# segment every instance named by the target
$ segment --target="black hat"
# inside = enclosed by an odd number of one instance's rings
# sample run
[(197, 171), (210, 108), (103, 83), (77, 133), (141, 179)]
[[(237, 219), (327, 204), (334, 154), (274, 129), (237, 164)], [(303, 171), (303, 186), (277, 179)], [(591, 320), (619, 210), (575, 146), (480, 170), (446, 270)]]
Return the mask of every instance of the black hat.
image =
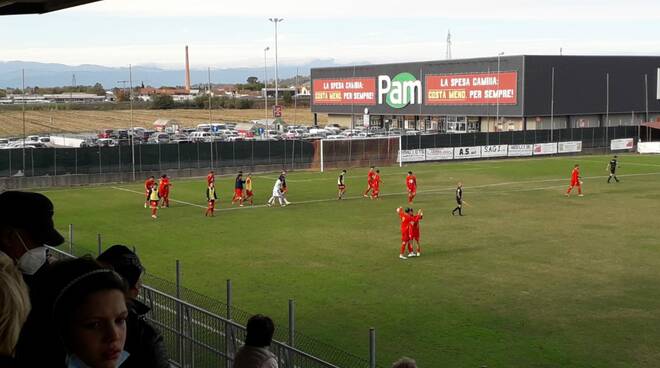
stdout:
[(39, 193), (15, 191), (6, 191), (0, 194), (0, 226), (7, 226), (22, 229), (28, 231), (35, 240), (41, 243), (51, 246), (57, 246), (63, 243), (64, 239), (60, 233), (55, 229), (53, 221), (54, 208), (52, 202), (45, 196)]
[(110, 266), (127, 281), (130, 287), (134, 287), (142, 274), (145, 270), (136, 254), (126, 246), (122, 245), (113, 245), (97, 257), (97, 261)]

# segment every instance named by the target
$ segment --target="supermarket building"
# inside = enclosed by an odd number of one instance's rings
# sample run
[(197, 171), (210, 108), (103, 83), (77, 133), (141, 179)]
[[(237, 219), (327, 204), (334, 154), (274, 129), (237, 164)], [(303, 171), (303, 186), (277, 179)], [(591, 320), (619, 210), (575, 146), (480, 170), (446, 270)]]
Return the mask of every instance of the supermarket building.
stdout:
[(316, 118), (318, 113), (328, 113), (328, 122), (350, 127), (362, 126), (424, 130), (436, 130), (448, 133), (488, 132), (637, 125), (644, 122), (660, 121), (660, 57), (652, 56), (538, 56), (520, 55), (456, 60), (324, 68), (311, 69), (312, 89), (312, 111)]

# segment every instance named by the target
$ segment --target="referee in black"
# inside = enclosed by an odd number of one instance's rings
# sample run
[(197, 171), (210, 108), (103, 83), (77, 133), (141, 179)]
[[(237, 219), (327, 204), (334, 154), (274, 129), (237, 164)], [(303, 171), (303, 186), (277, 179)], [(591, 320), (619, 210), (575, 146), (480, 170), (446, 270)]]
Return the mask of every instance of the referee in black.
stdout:
[(454, 217), (457, 210), (459, 214), (459, 215), (463, 217), (462, 211), (463, 199), (463, 195), (462, 182), (458, 182), (455, 194), (456, 196), (457, 207), (452, 210), (452, 214)]
[(607, 181), (608, 185), (611, 181), (613, 177), (618, 184), (619, 180), (616, 175), (616, 170), (618, 166), (617, 157), (616, 155), (609, 161), (607, 169), (609, 170), (609, 176)]

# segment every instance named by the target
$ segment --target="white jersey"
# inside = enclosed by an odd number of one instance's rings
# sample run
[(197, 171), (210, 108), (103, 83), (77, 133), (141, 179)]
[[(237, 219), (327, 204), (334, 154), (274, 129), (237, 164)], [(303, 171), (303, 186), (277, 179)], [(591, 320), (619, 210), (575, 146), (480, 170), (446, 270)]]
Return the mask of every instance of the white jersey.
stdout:
[(273, 188), (272, 196), (275, 197), (279, 197), (281, 194), (282, 183), (281, 180), (277, 179)]

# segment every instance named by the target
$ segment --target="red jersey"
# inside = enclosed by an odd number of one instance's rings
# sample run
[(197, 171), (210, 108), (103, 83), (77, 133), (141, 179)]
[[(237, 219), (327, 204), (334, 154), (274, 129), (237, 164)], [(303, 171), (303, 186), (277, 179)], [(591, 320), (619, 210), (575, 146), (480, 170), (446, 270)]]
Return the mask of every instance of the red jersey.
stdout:
[(145, 186), (145, 190), (148, 191), (149, 191), (155, 182), (155, 179), (150, 178), (146, 180), (144, 184)]
[(413, 238), (419, 238), (419, 221), (424, 217), (420, 214), (412, 216), (411, 230), (411, 234)]
[(215, 179), (214, 174), (209, 173), (207, 176), (206, 181), (207, 179), (207, 186), (210, 186), (211, 183), (214, 183)]
[(406, 178), (406, 184), (408, 189), (412, 189), (411, 190), (416, 188), (416, 176), (414, 175), (408, 175)]
[(578, 169), (577, 167), (573, 169), (571, 176), (571, 182), (576, 183), (580, 182), (579, 181), (580, 172), (579, 174), (579, 167)]
[(160, 180), (159, 187), (158, 189), (159, 193), (165, 193), (169, 191), (169, 187), (170, 185), (169, 180), (168, 178), (164, 178)]
[(372, 171), (371, 170), (368, 174), (368, 183), (371, 184), (374, 182), (374, 179), (376, 175), (376, 173)]
[(374, 188), (378, 188), (381, 182), (381, 180), (380, 175), (376, 174), (373, 177), (372, 181), (372, 185)]
[(404, 234), (408, 234), (410, 231), (412, 223), (414, 219), (414, 216), (412, 216), (400, 209), (398, 212), (401, 220), (401, 233)]

